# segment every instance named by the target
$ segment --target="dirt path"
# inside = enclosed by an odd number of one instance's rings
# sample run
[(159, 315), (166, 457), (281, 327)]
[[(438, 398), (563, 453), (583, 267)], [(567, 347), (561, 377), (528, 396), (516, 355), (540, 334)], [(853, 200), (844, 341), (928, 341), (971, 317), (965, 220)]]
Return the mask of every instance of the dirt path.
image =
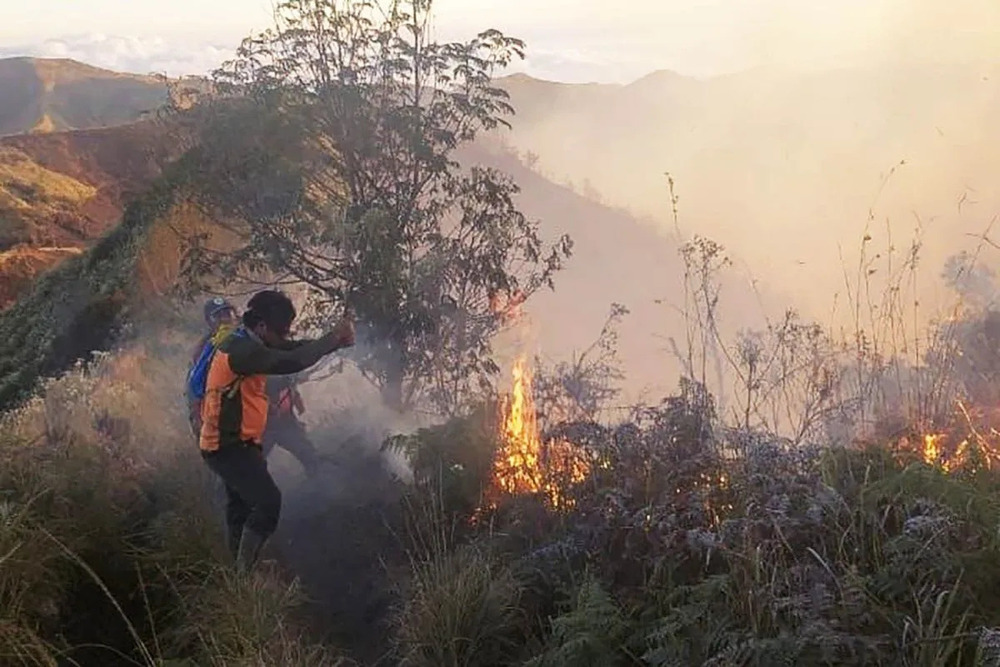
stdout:
[(388, 644), (390, 615), (394, 600), (394, 583), (407, 567), (406, 555), (400, 540), (399, 488), (374, 456), (358, 456), (336, 466), (328, 466), (314, 479), (308, 480), (298, 471), (276, 470), (275, 475), (284, 495), (282, 520), (274, 541), (274, 548), (283, 565), (301, 581), (310, 600), (317, 629), (331, 644), (349, 651), (354, 658), (365, 665), (384, 665)]

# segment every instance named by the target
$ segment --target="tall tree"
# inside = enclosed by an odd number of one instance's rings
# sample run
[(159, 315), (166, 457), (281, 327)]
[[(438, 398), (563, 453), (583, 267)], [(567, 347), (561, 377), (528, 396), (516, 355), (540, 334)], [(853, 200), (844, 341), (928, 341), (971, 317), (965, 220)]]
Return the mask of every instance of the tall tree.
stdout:
[(494, 73), (523, 55), (523, 43), (490, 29), (462, 43), (437, 43), (430, 36), (431, 0), (289, 0), (277, 6), (275, 28), (245, 40), (235, 58), (214, 74), (216, 89), (220, 94), (194, 165), (199, 199), (229, 224), (241, 241), (235, 251), (221, 254), (195, 242), (190, 255), (189, 275), (245, 278), (266, 272), (311, 287), (310, 322), (320, 324), (338, 305), (350, 308), (357, 318), (360, 336), (358, 367), (381, 388), (386, 404), (401, 408), (427, 401), (447, 414), (497, 370), (490, 353), (490, 340), (503, 324), (503, 299), (527, 297), (542, 287), (553, 288), (553, 277), (572, 250), (568, 236), (548, 246), (540, 238), (537, 222), (527, 219), (514, 202), (519, 189), (506, 175), (485, 166), (462, 167), (454, 156), (481, 131), (495, 129), (513, 112), (505, 92), (491, 83)]

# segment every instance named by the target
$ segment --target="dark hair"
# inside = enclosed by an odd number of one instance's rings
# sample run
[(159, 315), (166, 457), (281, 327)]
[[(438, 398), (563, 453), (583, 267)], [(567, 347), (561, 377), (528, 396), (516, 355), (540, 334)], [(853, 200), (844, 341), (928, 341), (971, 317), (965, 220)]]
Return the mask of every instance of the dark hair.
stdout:
[(296, 310), (290, 298), (282, 292), (273, 290), (265, 290), (257, 293), (249, 300), (246, 312), (242, 315), (242, 320), (245, 326), (252, 328), (263, 322), (271, 330), (280, 334), (286, 334), (290, 328), (296, 316)]

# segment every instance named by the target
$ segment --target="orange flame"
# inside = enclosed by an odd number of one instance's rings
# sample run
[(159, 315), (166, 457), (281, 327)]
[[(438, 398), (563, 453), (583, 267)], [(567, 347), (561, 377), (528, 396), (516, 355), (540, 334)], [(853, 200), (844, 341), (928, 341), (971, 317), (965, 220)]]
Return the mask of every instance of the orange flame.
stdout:
[(955, 473), (982, 469), (994, 471), (1000, 464), (1000, 432), (991, 425), (1000, 419), (1000, 407), (967, 405), (961, 400), (957, 400), (957, 412), (943, 428), (929, 429), (917, 438), (906, 436), (900, 440), (897, 450), (906, 460), (916, 455), (926, 464), (948, 473)]
[(494, 474), (498, 487), (503, 491), (510, 494), (527, 493), (537, 493), (542, 487), (540, 459), (541, 455), (541, 445), (537, 429), (537, 419), (531, 395), (531, 373), (525, 366), (523, 359), (519, 359), (513, 369), (514, 383), (510, 399), (502, 401), (502, 409), (506, 416), (503, 426), (503, 444), (494, 468)]
[(941, 450), (939, 446), (939, 442), (943, 438), (943, 434), (924, 434), (923, 457), (925, 462), (929, 465), (936, 465), (941, 454)]
[[(969, 440), (963, 440), (959, 445), (954, 454), (950, 459), (941, 465), (945, 472), (951, 472), (962, 468), (966, 463), (968, 459)], [(987, 466), (989, 464), (989, 455), (986, 459)]]
[[(899, 443), (903, 450), (919, 456), (926, 465), (938, 468), (947, 473), (955, 473), (967, 468), (973, 462), (972, 453), (975, 452), (977, 464), (992, 470), (994, 463), (1000, 461), (1000, 449), (995, 441), (976, 432), (970, 436), (962, 437), (961, 433), (938, 432), (923, 434), (914, 446), (907, 437)], [(957, 445), (951, 445), (960, 439)]]
[(590, 467), (582, 452), (574, 444), (561, 440), (552, 440), (543, 444), (538, 430), (537, 417), (531, 390), (532, 375), (523, 357), (517, 360), (512, 370), (513, 384), (511, 395), (500, 403), (503, 419), (501, 436), (502, 441), (494, 462), (493, 484), (498, 491), (511, 495), (543, 493), (549, 504), (555, 508), (572, 506), (571, 501), (564, 496), (566, 485), (582, 482), (589, 475)]

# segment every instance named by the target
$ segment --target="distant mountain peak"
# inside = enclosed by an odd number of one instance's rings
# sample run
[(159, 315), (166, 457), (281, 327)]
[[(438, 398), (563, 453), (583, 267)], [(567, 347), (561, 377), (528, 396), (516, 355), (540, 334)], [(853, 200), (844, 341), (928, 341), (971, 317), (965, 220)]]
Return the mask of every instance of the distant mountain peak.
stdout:
[(156, 76), (120, 73), (64, 58), (38, 58), (25, 56), (0, 59), (0, 136), (25, 133), (97, 128), (132, 122), (146, 112), (161, 106), (167, 99), (166, 84)]
[(651, 72), (633, 81), (630, 85), (639, 85), (651, 83), (655, 83), (681, 81), (690, 81), (694, 79), (670, 69), (659, 69)]
[(0, 68), (9, 67), (32, 67), (43, 79), (48, 78), (56, 79), (61, 82), (91, 78), (113, 79), (122, 78), (136, 78), (152, 80), (154, 77), (138, 74), (119, 72), (89, 64), (69, 58), (52, 58), (28, 56), (15, 56), (6, 58), (0, 58)]
[(566, 82), (540, 78), (523, 72), (518, 72), (496, 78), (495, 82), (502, 87), (506, 86), (542, 88), (548, 88), (611, 89), (621, 89), (621, 84), (594, 82)]
[(497, 81), (526, 82), (548, 82), (523, 72), (516, 72), (511, 74), (500, 77), (498, 77)]

